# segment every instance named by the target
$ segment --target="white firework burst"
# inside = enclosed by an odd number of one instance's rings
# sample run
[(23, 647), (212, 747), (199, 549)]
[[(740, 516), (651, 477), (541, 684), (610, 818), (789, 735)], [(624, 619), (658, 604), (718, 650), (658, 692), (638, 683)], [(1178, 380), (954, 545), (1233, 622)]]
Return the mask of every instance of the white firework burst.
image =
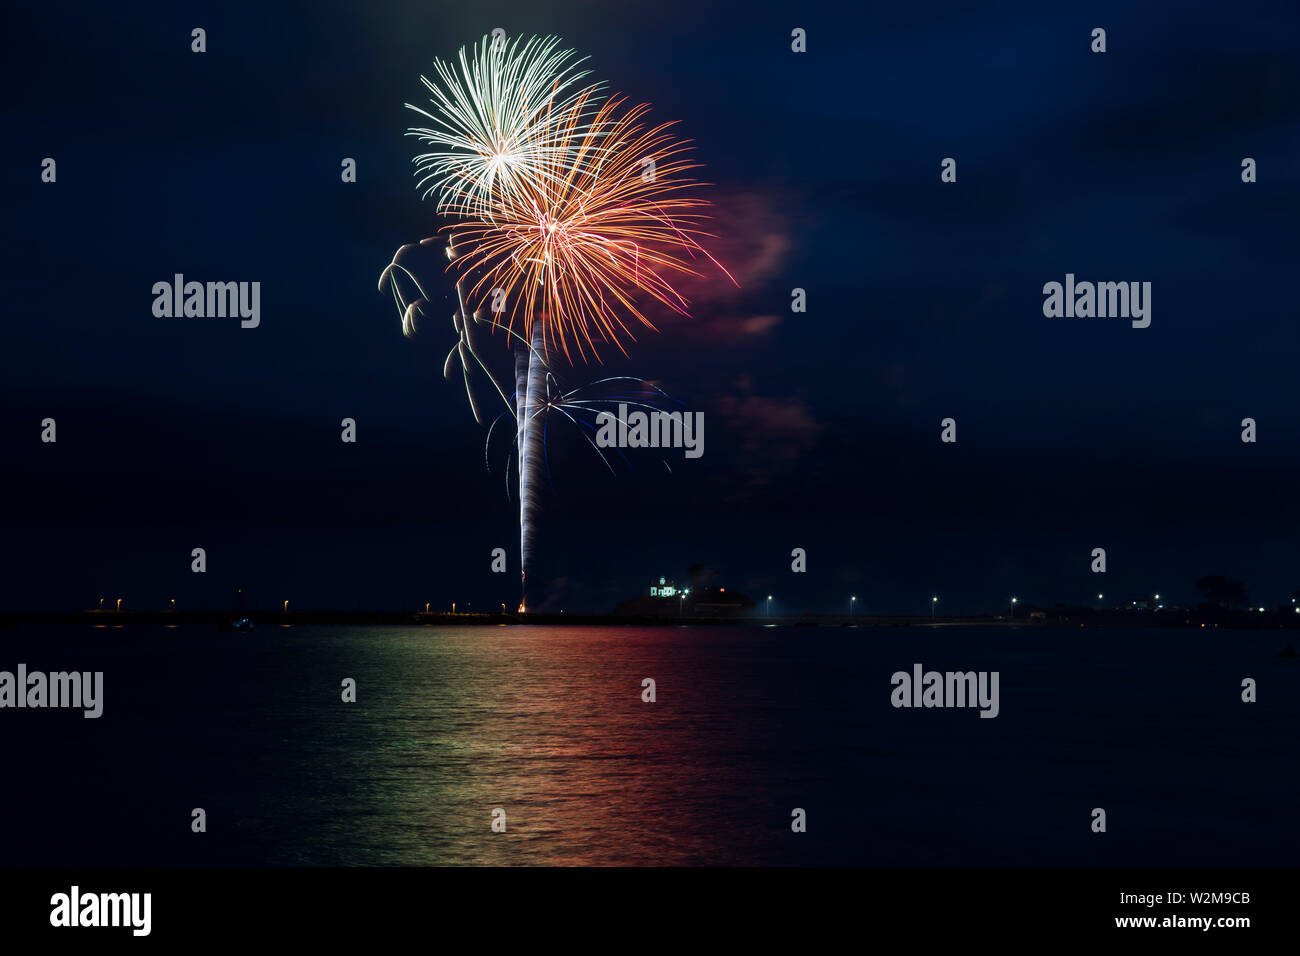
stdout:
[(554, 152), (569, 150), (569, 140), (580, 138), (585, 128), (572, 115), (595, 101), (602, 83), (579, 85), (589, 72), (576, 69), (587, 58), (575, 59), (575, 52), (561, 48), (558, 37), (507, 40), (487, 37), (459, 52), (459, 71), (454, 63), (434, 59), (437, 82), (421, 76), (435, 109), (431, 112), (410, 104), (404, 104), (433, 123), (430, 128), (410, 128), (407, 133), (434, 148), (414, 158), (424, 199), (437, 192), (437, 211), (476, 212), (490, 219), (493, 206), (505, 194), (521, 194), (555, 170)]

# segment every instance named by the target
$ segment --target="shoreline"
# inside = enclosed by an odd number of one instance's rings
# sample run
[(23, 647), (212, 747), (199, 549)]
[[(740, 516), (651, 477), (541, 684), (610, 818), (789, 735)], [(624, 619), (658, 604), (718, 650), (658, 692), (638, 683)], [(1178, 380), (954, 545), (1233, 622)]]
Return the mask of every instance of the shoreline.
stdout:
[(1290, 621), (1284, 614), (1234, 612), (1205, 615), (1194, 612), (1157, 613), (1122, 611), (1100, 611), (1092, 613), (1066, 613), (1042, 619), (993, 615), (972, 616), (840, 615), (811, 614), (774, 616), (649, 615), (443, 612), (391, 611), (258, 611), (87, 610), (59, 612), (0, 612), (0, 631), (47, 624), (79, 625), (91, 628), (147, 627), (151, 628), (196, 627), (228, 632), (236, 620), (247, 619), (256, 627), (299, 626), (464, 626), (683, 627), (745, 626), (756, 627), (994, 627), (1045, 628), (1077, 627), (1205, 630), (1217, 628), (1281, 630), (1300, 630), (1300, 620)]

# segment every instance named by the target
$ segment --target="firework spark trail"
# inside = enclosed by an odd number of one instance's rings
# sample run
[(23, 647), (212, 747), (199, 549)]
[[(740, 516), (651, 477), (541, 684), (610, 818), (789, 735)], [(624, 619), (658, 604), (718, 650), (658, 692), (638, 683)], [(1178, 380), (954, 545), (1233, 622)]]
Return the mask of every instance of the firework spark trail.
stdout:
[(515, 368), (515, 401), (517, 428), (517, 452), (522, 459), (524, 451), (524, 440), (527, 416), (526, 403), (527, 398), (530, 349), (516, 343), (514, 350)]
[[(675, 403), (675, 399), (659, 388), (643, 380), (625, 376), (616, 376), (598, 380), (567, 392), (560, 389), (558, 381), (553, 375), (548, 375), (548, 392), (553, 383), (557, 393), (547, 401), (547, 413), (556, 413), (578, 426), (584, 439), (611, 473), (615, 473), (604, 452), (592, 437), (600, 432), (597, 424), (583, 416), (590, 415), (597, 418), (600, 411), (604, 411), (626, 426), (626, 422), (618, 413), (619, 406), (651, 412), (663, 410), (650, 400), (661, 397)], [(599, 395), (596, 390), (612, 382), (636, 384), (640, 390)], [(626, 456), (619, 454), (626, 462)]]
[[(592, 438), (600, 432), (599, 417), (602, 412), (627, 425), (626, 420), (620, 417), (619, 406), (649, 412), (664, 411), (664, 402), (680, 405), (679, 401), (651, 382), (630, 376), (614, 376), (596, 380), (567, 391), (553, 372), (548, 371), (546, 377), (547, 398), (538, 411), (533, 412), (530, 421), (557, 415), (573, 424), (584, 441), (611, 474), (617, 474), (606, 453), (611, 450), (627, 464), (628, 458), (618, 448), (604, 449)], [(491, 453), (493, 438), (502, 420), (508, 416), (514, 419), (516, 414), (510, 409), (497, 415), (489, 425), (484, 445), (485, 468), (490, 474), (493, 470)], [(505, 461), (507, 497), (516, 501), (508, 480), (519, 447), (516, 439), (512, 441), (512, 447)], [(672, 471), (665, 461), (661, 461), (667, 470)], [(617, 383), (618, 388), (609, 388)]]
[[(484, 420), (473, 391), (470, 380), (471, 369), (476, 368), (487, 377), (503, 402), (510, 405), (504, 389), (494, 373), (483, 360), (475, 346), (471, 330), (480, 321), (477, 314), (468, 320), (462, 281), (457, 280), (455, 284), (460, 311), (452, 314), (453, 327), (457, 333), (457, 344), (452, 347), (445, 358), (443, 374), (449, 381), (453, 374), (453, 359), (459, 359), (468, 401), (476, 422), (482, 424)], [(407, 250), (415, 248), (417, 244), (408, 244), (401, 247), (380, 276), (379, 291), (390, 290), (403, 325), (403, 334), (409, 337), (414, 336), (417, 326), (417, 315), (423, 315), (428, 296), (415, 274), (400, 261)], [(415, 287), (420, 295), (408, 303), (398, 280), (403, 276)], [(448, 259), (453, 262), (459, 253), (454, 232), (445, 250)], [(430, 238), (421, 241), (418, 245), (425, 246), (437, 240)]]
[(520, 523), (520, 574), (521, 596), (519, 607), (520, 612), (526, 611), (527, 591), (527, 577), (534, 538), (531, 517), (536, 505), (533, 476), (534, 469), (528, 468), (530, 447), (529, 440), (532, 411), (528, 403), (530, 388), (530, 370), (532, 350), (526, 343), (516, 342), (514, 349), (516, 393), (516, 434)]
[(519, 611), (525, 611), (528, 596), (527, 575), (534, 554), (535, 532), (534, 518), (537, 510), (537, 503), (544, 452), (544, 416), (547, 403), (545, 345), (543, 338), (544, 323), (539, 321), (533, 325), (533, 339), (529, 354), (526, 397), (524, 403), (525, 414), (518, 429), (522, 434), (522, 452), (519, 460), (521, 584), (522, 595)]

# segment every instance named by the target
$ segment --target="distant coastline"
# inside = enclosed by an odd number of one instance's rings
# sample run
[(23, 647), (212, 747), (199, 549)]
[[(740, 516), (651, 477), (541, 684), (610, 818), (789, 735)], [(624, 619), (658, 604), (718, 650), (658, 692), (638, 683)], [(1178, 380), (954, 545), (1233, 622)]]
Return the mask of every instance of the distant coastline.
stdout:
[(606, 614), (530, 613), (463, 613), (400, 611), (340, 611), (336, 610), (250, 611), (93, 610), (60, 612), (0, 612), (0, 630), (55, 624), (102, 628), (136, 627), (154, 629), (181, 627), (229, 631), (234, 622), (245, 619), (258, 628), (305, 626), (525, 626), (529, 625), (697, 627), (730, 626), (823, 627), (932, 627), (971, 626), (1148, 628), (1196, 630), (1212, 628), (1300, 630), (1300, 614), (1292, 616), (1277, 612), (1201, 611), (1150, 612), (1118, 610), (1063, 609), (1058, 613), (1047, 613), (1031, 617), (991, 614), (972, 616), (833, 615), (829, 614), (688, 616)]

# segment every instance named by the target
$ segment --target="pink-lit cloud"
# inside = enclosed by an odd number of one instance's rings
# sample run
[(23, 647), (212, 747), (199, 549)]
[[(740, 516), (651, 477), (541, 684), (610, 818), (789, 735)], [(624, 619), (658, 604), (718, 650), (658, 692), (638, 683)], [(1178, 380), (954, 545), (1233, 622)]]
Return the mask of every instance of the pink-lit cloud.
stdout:
[(724, 192), (714, 189), (704, 191), (713, 204), (709, 210), (710, 220), (702, 226), (715, 237), (702, 242), (707, 250), (737, 280), (735, 285), (710, 262), (700, 262), (700, 277), (685, 277), (676, 285), (690, 303), (691, 318), (674, 324), (674, 332), (694, 339), (712, 340), (757, 338), (769, 334), (782, 320), (772, 309), (773, 301), (764, 301), (762, 310), (753, 308), (754, 301), (762, 301), (763, 290), (781, 275), (791, 244), (786, 225), (767, 196), (758, 192)]

